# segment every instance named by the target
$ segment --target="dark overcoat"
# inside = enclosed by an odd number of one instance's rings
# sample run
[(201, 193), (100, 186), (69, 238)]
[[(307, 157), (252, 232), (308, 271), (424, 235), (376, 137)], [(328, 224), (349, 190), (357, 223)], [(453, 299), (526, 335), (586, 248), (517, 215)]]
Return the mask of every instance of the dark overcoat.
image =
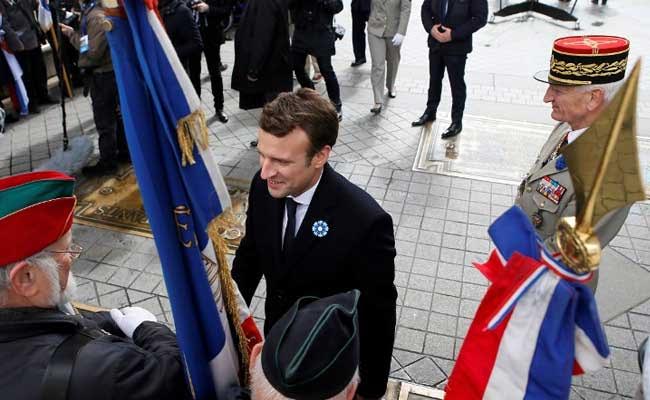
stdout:
[[(390, 367), (396, 317), (396, 289), (393, 283), (395, 250), (392, 219), (376, 202), (372, 197), (326, 165), (319, 184), (295, 239), (294, 250), (288, 261), (284, 262), (281, 255), (281, 237), (285, 200), (272, 198), (268, 191), (266, 181), (262, 180), (259, 173), (254, 177), (250, 190), (245, 235), (235, 256), (232, 273), (247, 303), (251, 301), (262, 276), (266, 279), (265, 332), (302, 296), (324, 297), (354, 289), (361, 290), (359, 309), (360, 345), (360, 373), (361, 381), (358, 393), (366, 397), (378, 398), (384, 395)], [(312, 228), (327, 225), (326, 235), (317, 236)]]

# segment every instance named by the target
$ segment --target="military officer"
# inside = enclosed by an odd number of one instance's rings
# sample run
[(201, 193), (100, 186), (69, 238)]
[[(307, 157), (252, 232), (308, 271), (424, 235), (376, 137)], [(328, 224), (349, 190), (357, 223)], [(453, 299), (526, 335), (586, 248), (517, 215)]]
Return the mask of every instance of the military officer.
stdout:
[[(561, 217), (576, 215), (574, 190), (566, 162), (559, 152), (562, 147), (576, 139), (594, 122), (614, 95), (624, 77), (630, 43), (626, 38), (607, 36), (575, 36), (557, 39), (554, 43), (549, 71), (541, 71), (535, 75), (535, 79), (549, 84), (543, 101), (552, 105), (551, 117), (559, 122), (550, 135), (529, 172), (520, 185), (516, 202), (530, 218), (537, 232), (551, 250), (556, 251), (552, 238)], [(603, 248), (616, 236), (622, 226), (629, 211), (628, 207), (610, 213), (599, 222), (594, 230)], [(590, 284), (595, 289), (597, 279), (596, 275)]]

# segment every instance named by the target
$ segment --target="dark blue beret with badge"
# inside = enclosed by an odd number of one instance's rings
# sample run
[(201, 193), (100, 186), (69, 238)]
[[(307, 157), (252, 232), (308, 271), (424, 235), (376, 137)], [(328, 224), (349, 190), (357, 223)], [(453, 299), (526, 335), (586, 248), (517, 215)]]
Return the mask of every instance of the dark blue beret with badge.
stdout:
[(332, 397), (343, 391), (351, 381), (357, 369), (359, 361), (359, 341), (357, 307), (360, 293), (357, 289), (320, 299), (316, 297), (301, 297), (272, 328), (265, 340), (261, 357), (262, 369), (268, 381), (278, 392), (289, 398), (299, 400), (320, 400)]

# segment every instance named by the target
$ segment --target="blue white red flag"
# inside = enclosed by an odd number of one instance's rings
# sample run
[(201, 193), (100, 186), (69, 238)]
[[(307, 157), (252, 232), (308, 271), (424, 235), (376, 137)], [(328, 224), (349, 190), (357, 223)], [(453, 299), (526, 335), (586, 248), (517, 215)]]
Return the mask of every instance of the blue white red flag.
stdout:
[(53, 21), (49, 3), (49, 0), (39, 0), (39, 4), (37, 16), (38, 22), (42, 30), (45, 32), (49, 31), (53, 24)]
[[(195, 397), (199, 399), (223, 398), (231, 385), (238, 384), (239, 364), (222, 296), (223, 291), (215, 267), (217, 258), (210, 237), (206, 232), (219, 215), (230, 206), (230, 198), (219, 168), (207, 146), (207, 132), (199, 100), (158, 17), (154, 1), (124, 0), (122, 15), (109, 17), (114, 27), (107, 33), (120, 96), (120, 102), (128, 144), (138, 183), (160, 258), (174, 319), (178, 339), (184, 358)], [(235, 287), (239, 311), (239, 321), (233, 321), (234, 326), (241, 326), (252, 343), (261, 338), (249, 311)]]
[(572, 374), (596, 371), (608, 363), (609, 349), (600, 321), (593, 293), (584, 283), (591, 278), (591, 273), (579, 275), (568, 268), (545, 248), (525, 214), (516, 206), (509, 209), (490, 226), (489, 233), (496, 247), (486, 263), (474, 265), (492, 282), (477, 311), (464, 342), (446, 388), (446, 400), (465, 400), (484, 399), (517, 400), (568, 399)]
[(13, 77), (13, 83), (9, 85), (9, 92), (14, 108), (19, 111), (20, 115), (27, 115), (28, 111), (29, 99), (27, 93), (26, 88), (22, 79), (23, 72), (14, 54), (9, 49), (6, 41), (0, 39), (0, 50), (5, 59)]

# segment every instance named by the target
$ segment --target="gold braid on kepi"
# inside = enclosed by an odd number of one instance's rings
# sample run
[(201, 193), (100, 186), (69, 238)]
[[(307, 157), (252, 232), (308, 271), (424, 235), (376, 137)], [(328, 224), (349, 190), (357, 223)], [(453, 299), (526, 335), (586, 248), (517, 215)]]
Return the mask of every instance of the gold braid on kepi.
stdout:
[(222, 295), (227, 313), (237, 336), (238, 350), (240, 360), (240, 376), (243, 386), (248, 385), (249, 377), (248, 367), (249, 363), (248, 340), (241, 325), (240, 316), (240, 311), (238, 306), (236, 285), (232, 277), (226, 256), (227, 250), (226, 240), (219, 234), (234, 224), (235, 219), (231, 209), (229, 208), (209, 223), (207, 233), (213, 244), (218, 266), (217, 266)]
[(193, 155), (194, 144), (198, 145), (200, 149), (205, 150), (208, 148), (208, 133), (205, 115), (202, 110), (198, 109), (190, 114), (178, 120), (176, 129), (178, 142), (182, 155), (182, 166), (190, 165), (194, 165), (196, 162)]
[(541, 71), (535, 74), (535, 79), (551, 84), (573, 86), (596, 84), (606, 84), (622, 80), (625, 76), (629, 51), (629, 41), (622, 37), (598, 35), (589, 36), (573, 36), (560, 38), (554, 41), (550, 63), (550, 69), (546, 71)]

